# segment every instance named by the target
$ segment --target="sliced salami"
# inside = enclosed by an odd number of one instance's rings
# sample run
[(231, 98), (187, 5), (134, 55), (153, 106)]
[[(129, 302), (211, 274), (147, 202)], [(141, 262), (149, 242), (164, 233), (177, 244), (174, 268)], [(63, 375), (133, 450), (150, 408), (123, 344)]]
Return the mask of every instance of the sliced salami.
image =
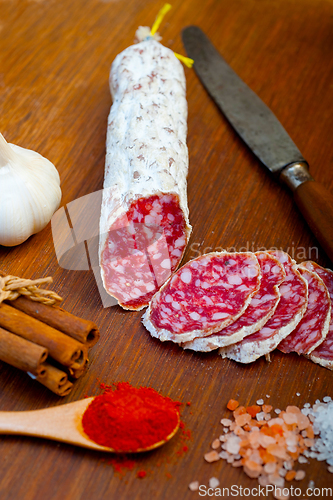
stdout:
[(194, 340), (182, 344), (183, 348), (197, 351), (206, 352), (241, 341), (245, 337), (261, 329), (271, 316), (272, 317), (280, 299), (280, 295), (278, 287), (285, 279), (285, 273), (284, 268), (277, 258), (267, 252), (256, 252), (255, 255), (259, 262), (261, 273), (261, 280), (259, 289), (252, 298), (250, 304), (242, 315), (234, 322), (220, 331), (204, 338), (195, 338)]
[(268, 252), (277, 258), (284, 267), (286, 274), (286, 278), (279, 287), (280, 295), (280, 300), (274, 314), (259, 331), (246, 337), (240, 342), (233, 345), (221, 348), (219, 352), (224, 359), (226, 357), (242, 363), (249, 363), (254, 361), (263, 355), (267, 354), (276, 348), (281, 341), (291, 333), (301, 320), (307, 308), (307, 282), (301, 275), (297, 268), (296, 262), (285, 252), (276, 250)]
[(191, 230), (188, 218), (186, 179), (188, 167), (188, 153), (186, 144), (187, 124), (187, 106), (185, 94), (185, 78), (182, 65), (172, 51), (151, 38), (128, 48), (118, 55), (112, 65), (110, 76), (110, 85), (113, 102), (108, 121), (104, 188), (100, 222), (100, 265), (103, 284), (107, 292), (118, 300), (122, 308), (134, 310), (145, 307), (153, 295), (179, 265), (187, 244)]
[(317, 273), (327, 287), (331, 302), (331, 315), (329, 327), (327, 335), (324, 341), (314, 350), (311, 353), (308, 357), (310, 359), (314, 362), (319, 364), (329, 369), (333, 370), (333, 315), (332, 311), (333, 297), (333, 271), (328, 269), (323, 268), (316, 263), (311, 261), (302, 262), (302, 266), (311, 271)]
[(331, 314), (331, 303), (328, 291), (322, 279), (315, 273), (304, 268), (306, 267), (298, 266), (298, 270), (308, 283), (308, 302), (307, 309), (302, 319), (293, 332), (289, 335), (278, 345), (278, 349), (285, 353), (295, 352), (299, 354), (310, 354), (317, 346), (323, 342), (328, 332)]
[(237, 319), (244, 311), (249, 304), (253, 295), (258, 291), (260, 284), (260, 268), (256, 256), (249, 252), (239, 253), (215, 252), (198, 257), (187, 263), (172, 276), (153, 297), (142, 321), (153, 337), (157, 337), (162, 341), (170, 340), (174, 342), (188, 341), (200, 336), (204, 337), (220, 330)]

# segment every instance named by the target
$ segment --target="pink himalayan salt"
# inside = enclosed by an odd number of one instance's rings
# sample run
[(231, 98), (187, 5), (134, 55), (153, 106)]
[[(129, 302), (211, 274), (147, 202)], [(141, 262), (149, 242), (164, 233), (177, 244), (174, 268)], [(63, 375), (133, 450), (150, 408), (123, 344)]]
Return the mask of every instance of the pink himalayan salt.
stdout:
[(281, 467), (278, 472), (281, 477), (286, 477), (287, 471), (287, 470), (282, 467)]
[(260, 472), (249, 468), (245, 465), (244, 465), (243, 469), (246, 474), (251, 478), (257, 478), (260, 474)]
[(296, 406), (289, 405), (288, 407), (287, 405), (286, 412), (288, 413), (292, 413), (297, 414), (301, 413), (301, 410)]
[[(255, 432), (251, 432), (248, 437), (249, 442), (253, 449), (258, 449), (260, 445), (260, 439), (259, 434), (261, 433)], [(274, 442), (275, 444), (275, 441)]]
[(236, 417), (235, 421), (236, 421), (237, 426), (243, 427), (243, 426), (251, 421), (251, 415), (247, 413), (240, 415)]
[(219, 439), (215, 439), (212, 444), (211, 447), (215, 450), (219, 448), (220, 446), (220, 441)]
[(235, 427), (233, 432), (238, 436), (244, 435), (245, 433), (244, 429), (241, 427), (237, 425), (235, 426), (237, 427)]
[(269, 474), (268, 477), (270, 484), (274, 485), (277, 487), (283, 488), (285, 483), (285, 482), (284, 478), (279, 475), (275, 473), (276, 474)]
[(220, 420), (222, 421), (220, 421), (223, 426), (228, 427), (232, 424), (232, 421), (230, 419), (224, 418), (222, 419)]
[(237, 436), (231, 436), (228, 440), (223, 447), (231, 454), (238, 454), (240, 449), (240, 445), (241, 439)]
[(297, 422), (299, 430), (302, 431), (309, 427), (310, 423), (310, 422), (307, 416), (301, 413), (297, 415)]
[(288, 460), (289, 458), (289, 457), (284, 447), (278, 445), (272, 444), (267, 447), (267, 451), (270, 455), (271, 454), (276, 457), (280, 458), (284, 460)]
[(268, 475), (264, 474), (258, 477), (258, 481), (259, 485), (264, 487), (270, 484), (269, 482)]
[[(224, 433), (222, 445), (223, 450), (219, 455), (234, 467), (243, 467), (244, 472), (250, 477), (257, 478), (260, 485), (274, 484), (277, 490), (283, 487), (287, 471), (293, 468), (294, 461), (287, 452), (295, 453), (300, 451), (298, 447), (308, 446), (313, 436), (313, 429), (309, 418), (298, 407), (290, 405), (285, 411), (280, 412), (278, 417), (272, 419), (270, 414), (264, 412), (272, 409), (266, 404), (261, 414), (257, 414), (257, 419), (248, 418), (244, 406), (239, 413), (233, 415), (235, 420), (224, 419), (220, 421), (230, 424), (223, 429)], [(274, 437), (265, 432), (264, 427), (269, 428), (276, 425), (277, 429), (273, 429)], [(286, 500), (289, 496), (281, 496), (277, 493), (274, 498)], [(299, 480), (303, 477), (304, 471), (298, 473)], [(264, 454), (258, 452), (259, 448), (266, 450)], [(242, 447), (242, 460), (239, 452)]]
[(194, 481), (189, 484), (189, 489), (192, 491), (197, 491), (199, 488), (199, 483), (198, 481)]
[(276, 488), (274, 492), (273, 490), (273, 497), (277, 500), (289, 500), (290, 496), (289, 490), (288, 493), (286, 489)]
[(209, 479), (209, 487), (214, 489), (218, 487), (220, 484), (220, 483), (218, 479), (214, 477), (213, 477)]
[(245, 467), (246, 467), (252, 471), (256, 471), (259, 473), (263, 472), (262, 471), (262, 465), (257, 463), (256, 461), (249, 459), (248, 458), (245, 462)]
[(210, 452), (209, 452), (204, 455), (204, 459), (209, 463), (211, 463), (219, 460), (220, 458), (219, 454), (214, 450)]
[(305, 475), (305, 471), (303, 470), (299, 470), (296, 472), (295, 479), (296, 480), (300, 480), (304, 479)]
[(264, 470), (267, 474), (271, 474), (275, 472), (276, 470), (276, 463), (274, 462), (269, 462), (264, 465)]
[(270, 425), (270, 427), (274, 425), (280, 425), (280, 426), (284, 424), (284, 420), (282, 418), (278, 417), (277, 418), (273, 418), (269, 421), (267, 423), (269, 427)]
[(258, 441), (260, 445), (264, 448), (266, 448), (270, 445), (275, 443), (276, 442), (274, 438), (271, 436), (266, 435), (261, 433), (256, 433), (260, 435), (258, 435)]
[(294, 413), (283, 413), (282, 417), (284, 421), (287, 425), (297, 424), (298, 420), (297, 415)]
[(260, 412), (256, 414), (256, 417), (257, 421), (263, 421), (265, 419), (265, 415), (267, 415), (263, 412)]

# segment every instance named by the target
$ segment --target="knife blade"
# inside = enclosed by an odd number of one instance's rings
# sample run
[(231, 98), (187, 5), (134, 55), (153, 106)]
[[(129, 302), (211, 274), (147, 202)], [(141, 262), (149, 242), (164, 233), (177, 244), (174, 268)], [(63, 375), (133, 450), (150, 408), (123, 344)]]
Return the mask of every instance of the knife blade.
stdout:
[(239, 135), (258, 158), (281, 182), (286, 184), (293, 192), (294, 199), (310, 227), (330, 259), (333, 261), (333, 196), (324, 186), (314, 180), (309, 172), (307, 163), (299, 150), (286, 131), (268, 106), (247, 85), (228, 64), (199, 27), (195, 26), (189, 26), (183, 30), (182, 35), (183, 42), (188, 56), (194, 59), (194, 68), (199, 78), (210, 95)]

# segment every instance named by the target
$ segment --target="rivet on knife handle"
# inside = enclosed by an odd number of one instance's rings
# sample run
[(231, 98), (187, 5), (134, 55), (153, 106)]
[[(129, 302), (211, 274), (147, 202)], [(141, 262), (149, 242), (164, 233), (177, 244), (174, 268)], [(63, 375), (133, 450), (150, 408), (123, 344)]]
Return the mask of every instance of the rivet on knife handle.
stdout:
[(307, 181), (314, 180), (310, 174), (308, 170), (308, 166), (306, 162), (298, 162), (289, 165), (283, 169), (280, 175), (280, 180), (284, 183), (293, 191), (294, 191), (303, 183)]
[(333, 263), (333, 195), (321, 184), (313, 179), (309, 173), (306, 163), (295, 163), (284, 168), (279, 178), (292, 189), (295, 201), (314, 234)]

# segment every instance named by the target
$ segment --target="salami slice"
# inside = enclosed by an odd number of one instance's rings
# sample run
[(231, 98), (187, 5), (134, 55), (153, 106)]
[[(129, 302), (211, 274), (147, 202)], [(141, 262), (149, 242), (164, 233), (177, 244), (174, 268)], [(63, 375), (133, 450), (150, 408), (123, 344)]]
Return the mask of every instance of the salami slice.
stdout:
[(170, 340), (176, 342), (188, 341), (200, 336), (207, 336), (219, 330), (236, 320), (244, 311), (259, 288), (261, 276), (258, 261), (255, 255), (249, 252), (240, 253), (214, 252), (199, 257), (187, 263), (170, 278), (153, 297), (142, 321), (153, 337), (157, 337), (162, 341)]
[(323, 281), (316, 273), (312, 272), (301, 266), (298, 266), (298, 270), (308, 283), (308, 302), (307, 309), (302, 319), (293, 332), (278, 345), (278, 349), (285, 353), (295, 352), (299, 354), (310, 354), (317, 346), (323, 342), (328, 332), (331, 314), (331, 303), (328, 291)]
[(188, 216), (186, 181), (188, 166), (188, 153), (186, 144), (187, 124), (187, 106), (185, 94), (185, 78), (182, 65), (173, 52), (153, 39), (149, 39), (128, 48), (118, 55), (112, 65), (110, 76), (110, 85), (113, 102), (108, 121), (104, 187), (100, 223), (100, 265), (103, 284), (107, 292), (118, 300), (119, 304), (126, 309), (136, 310), (145, 307), (153, 295), (179, 265), (191, 232)]
[(301, 275), (297, 268), (296, 262), (286, 253), (282, 251), (270, 251), (269, 253), (277, 258), (284, 267), (286, 274), (286, 278), (279, 287), (280, 295), (280, 300), (274, 314), (259, 331), (245, 338), (240, 342), (233, 345), (221, 348), (219, 352), (224, 359), (226, 357), (242, 363), (249, 363), (254, 361), (263, 355), (267, 354), (276, 348), (279, 343), (293, 331), (302, 318), (307, 308), (307, 282)]
[(259, 262), (261, 273), (261, 280), (259, 289), (252, 298), (250, 304), (242, 315), (234, 322), (220, 331), (204, 338), (195, 338), (194, 340), (182, 344), (183, 348), (197, 351), (206, 352), (241, 341), (245, 337), (261, 329), (271, 316), (272, 317), (280, 299), (280, 295), (278, 287), (285, 278), (285, 272), (283, 267), (280, 263), (277, 258), (267, 252), (256, 252), (255, 254)]
[(333, 297), (333, 271), (323, 268), (316, 263), (311, 261), (302, 262), (302, 266), (309, 270), (309, 271), (316, 272), (323, 281), (327, 288), (330, 296), (331, 304), (331, 315), (328, 333), (324, 341), (314, 350), (311, 353), (308, 357), (310, 359), (314, 362), (319, 364), (329, 369), (333, 370), (333, 315), (332, 311)]

